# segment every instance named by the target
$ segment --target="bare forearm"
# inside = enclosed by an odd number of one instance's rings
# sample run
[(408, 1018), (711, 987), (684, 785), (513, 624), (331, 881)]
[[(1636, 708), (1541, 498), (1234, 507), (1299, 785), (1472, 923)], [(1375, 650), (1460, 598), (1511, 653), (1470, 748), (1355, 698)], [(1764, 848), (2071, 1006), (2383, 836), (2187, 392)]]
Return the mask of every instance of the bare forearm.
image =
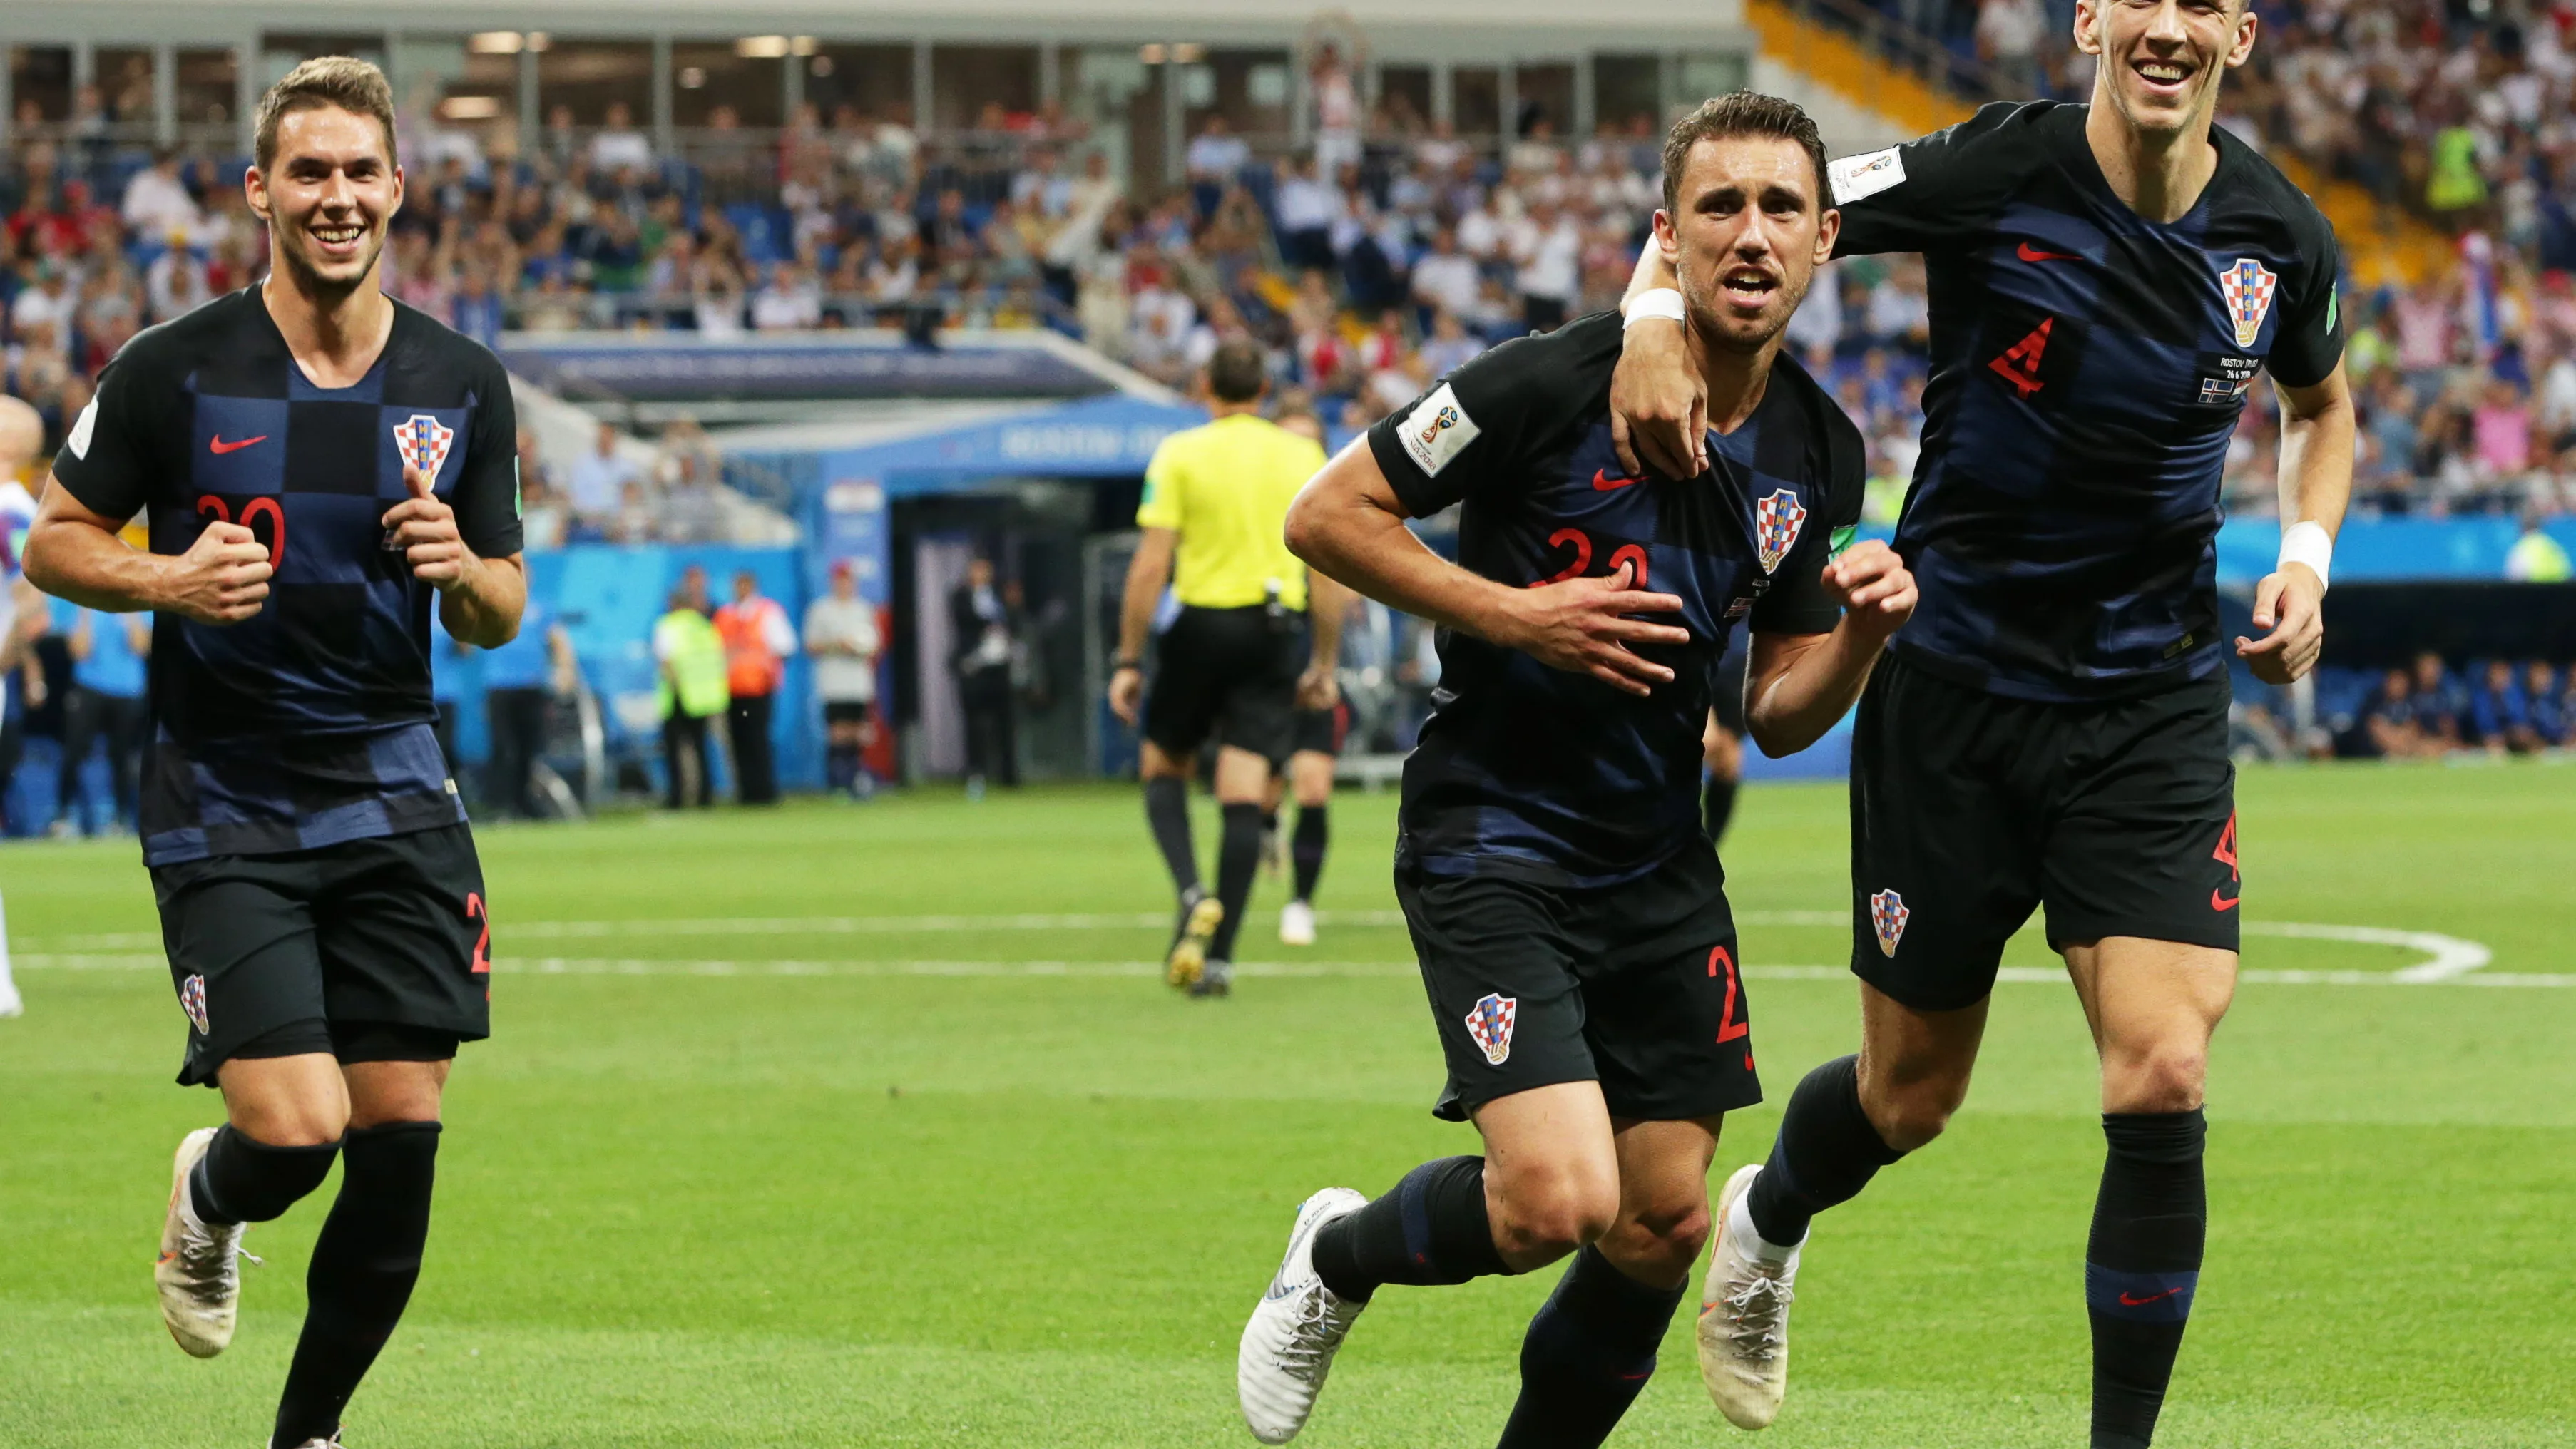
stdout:
[(29, 533), (25, 574), (42, 592), (88, 608), (110, 612), (130, 612), (162, 608), (166, 604), (169, 562), (162, 556), (134, 549), (110, 533), (76, 520), (40, 520)]
[(2308, 416), (2285, 416), (2279, 459), (2280, 518), (2284, 526), (2297, 522), (2317, 522), (2330, 533), (2338, 532), (2349, 501), (2357, 428), (2353, 410), (2347, 401)]
[(515, 556), (496, 560), (471, 558), (453, 589), (442, 591), (439, 603), (441, 622), (452, 638), (477, 647), (495, 648), (516, 637), (527, 599), (524, 568)]
[(1437, 624), (1501, 642), (1499, 626), (1510, 589), (1439, 557), (1406, 527), (1402, 518), (1362, 499), (1334, 505), (1318, 499), (1312, 509), (1304, 498), (1291, 516), (1289, 544), (1314, 570), (1362, 595)]
[(1834, 630), (1795, 652), (1785, 665), (1757, 678), (1746, 712), (1747, 730), (1765, 754), (1774, 758), (1806, 749), (1833, 727), (1857, 702), (1883, 646), (1880, 640), (1864, 636), (1846, 620)]
[(1117, 659), (1123, 663), (1141, 660), (1156, 608), (1167, 579), (1167, 569), (1141, 552), (1131, 563), (1123, 592)]
[(1662, 288), (1674, 288), (1678, 285), (1676, 273), (1656, 241), (1649, 240), (1643, 248), (1622, 297), (1622, 305), (1645, 291)]
[(1310, 570), (1308, 583), (1311, 638), (1310, 667), (1329, 669), (1337, 667), (1341, 637), (1352, 596), (1347, 588), (1321, 572)]

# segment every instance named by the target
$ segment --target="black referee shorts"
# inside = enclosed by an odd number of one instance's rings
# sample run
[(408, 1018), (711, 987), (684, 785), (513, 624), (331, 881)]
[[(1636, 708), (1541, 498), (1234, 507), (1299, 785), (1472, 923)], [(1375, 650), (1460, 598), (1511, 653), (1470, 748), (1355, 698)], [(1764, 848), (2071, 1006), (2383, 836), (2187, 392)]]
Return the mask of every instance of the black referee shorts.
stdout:
[(2051, 947), (2121, 935), (2236, 951), (2240, 913), (2232, 763), (2227, 752), (2228, 679), (2225, 673), (2145, 696), (2081, 704), (2005, 698), (1942, 678), (1892, 653), (1879, 662), (1858, 709), (1852, 759), (1853, 972), (1918, 1012), (1963, 1009), (1990, 994), (2006, 942), (2041, 907)]
[(267, 1058), (295, 1050), (332, 1051), (343, 1060), (442, 1060), (460, 1043), (489, 1034), (489, 927), (479, 863), (468, 825), (457, 825), (270, 856), (222, 856), (155, 867), (151, 871), (173, 983), (190, 1028), (181, 1085), (213, 1085), (222, 1063), (236, 1056)]
[(1295, 689), (1309, 651), (1304, 615), (1275, 616), (1265, 606), (1225, 609), (1184, 607), (1158, 643), (1156, 670), (1144, 709), (1143, 734), (1170, 757), (1186, 760), (1213, 736), (1219, 744), (1246, 749), (1273, 761), (1285, 758), (1295, 737)]

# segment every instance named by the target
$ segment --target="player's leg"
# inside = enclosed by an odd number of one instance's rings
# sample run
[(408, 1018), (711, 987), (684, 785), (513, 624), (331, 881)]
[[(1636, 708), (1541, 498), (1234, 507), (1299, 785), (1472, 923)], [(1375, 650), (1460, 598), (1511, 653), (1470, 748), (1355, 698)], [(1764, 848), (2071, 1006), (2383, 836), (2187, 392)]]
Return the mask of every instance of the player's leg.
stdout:
[(87, 835), (91, 823), (82, 780), (87, 759), (103, 732), (103, 714), (99, 698), (89, 690), (75, 684), (64, 690), (62, 705), (62, 755), (58, 765), (56, 830), (67, 828)]
[(2203, 1161), (2203, 1085), (2210, 1038), (2232, 999), (2240, 912), (2232, 766), (2226, 752), (2227, 689), (2223, 677), (2088, 712), (2068, 751), (2067, 783), (2046, 860), (2049, 938), (2064, 955), (2091, 1024), (2102, 1064), (2106, 1157), (2087, 1254), (2086, 1290), (2094, 1347), (2093, 1445), (2098, 1449), (2142, 1449), (2150, 1443), (2195, 1296), (2208, 1226)]
[(440, 1101), (450, 1061), (409, 1059), (454, 1052), (454, 1038), (384, 1027), (344, 1031), (342, 1050), (362, 1059), (343, 1063), (350, 1107), (340, 1190), (315, 1244), (307, 1273), (308, 1310), (280, 1400), (271, 1444), (291, 1449), (316, 1441), (334, 1442), (347, 1403), (397, 1325), (417, 1281), (428, 1230), (440, 1133)]
[(1292, 868), (1292, 905), (1307, 906), (1303, 944), (1312, 944), (1311, 902), (1322, 872), (1329, 843), (1329, 811), (1334, 781), (1335, 755), (1327, 750), (1302, 747), (1290, 756), (1288, 777), (1298, 808), (1298, 816), (1290, 849)]
[(1228, 743), (1217, 752), (1214, 792), (1220, 808), (1222, 827), (1217, 864), (1216, 900), (1223, 914), (1208, 947), (1208, 973), (1201, 985), (1208, 993), (1221, 994), (1230, 988), (1230, 970), (1236, 942), (1259, 865), (1262, 799), (1273, 777), (1267, 754)]
[(1501, 1449), (1592, 1449), (1606, 1438), (1651, 1377), (1674, 1312), (1686, 1295), (1688, 1275), (1711, 1230), (1706, 1178), (1722, 1116), (1694, 1120), (1612, 1122), (1619, 1179), (1619, 1212), (1607, 1232), (1579, 1250), (1527, 1331), (1521, 1353), (1522, 1389), (1500, 1442)]
[(1209, 949), (1210, 973), (1199, 989), (1212, 995), (1229, 990), (1234, 949), (1259, 863), (1263, 810), (1274, 777), (1273, 762), (1287, 759), (1294, 738), (1296, 681), (1308, 648), (1302, 631), (1279, 628), (1253, 610), (1228, 611), (1228, 645), (1217, 689), (1218, 752), (1214, 785), (1223, 823), (1216, 894), (1225, 914)]
[(1157, 644), (1156, 664), (1141, 712), (1140, 772), (1147, 822), (1173, 883), (1177, 905), (1175, 934), (1166, 959), (1166, 982), (1179, 989), (1195, 986), (1202, 977), (1209, 944), (1220, 924), (1219, 906), (1206, 894), (1198, 867), (1188, 805), (1188, 785), (1199, 750), (1214, 726), (1220, 698), (1202, 611), (1184, 609)]

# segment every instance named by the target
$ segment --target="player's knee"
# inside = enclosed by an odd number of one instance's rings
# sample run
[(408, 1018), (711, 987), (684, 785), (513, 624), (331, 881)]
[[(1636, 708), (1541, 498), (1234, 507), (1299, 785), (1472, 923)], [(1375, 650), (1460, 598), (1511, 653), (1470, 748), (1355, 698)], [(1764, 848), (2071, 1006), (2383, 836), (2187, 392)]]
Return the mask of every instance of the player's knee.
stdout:
[(1889, 1147), (1900, 1152), (1912, 1152), (1939, 1137), (1966, 1097), (1966, 1079), (1928, 1077), (1886, 1085), (1863, 1096), (1868, 1118)]
[(1656, 1205), (1618, 1221), (1599, 1242), (1603, 1255), (1641, 1279), (1660, 1282), (1685, 1276), (1706, 1245), (1712, 1231), (1712, 1219), (1704, 1194), (1696, 1201), (1685, 1199), (1666, 1205)]
[(1618, 1219), (1616, 1184), (1598, 1186), (1562, 1179), (1507, 1190), (1500, 1204), (1502, 1210), (1495, 1226), (1495, 1238), (1506, 1259), (1518, 1263), (1542, 1263), (1560, 1258), (1604, 1237)]
[(231, 1115), (235, 1129), (262, 1143), (278, 1147), (320, 1146), (341, 1141), (349, 1122), (346, 1103), (322, 1100), (287, 1099), (236, 1105)]
[(2120, 1113), (2164, 1113), (2189, 1111), (2203, 1104), (2207, 1056), (2205, 1047), (2185, 1042), (2157, 1044), (2130, 1051), (2107, 1051), (2104, 1063), (2105, 1109)]

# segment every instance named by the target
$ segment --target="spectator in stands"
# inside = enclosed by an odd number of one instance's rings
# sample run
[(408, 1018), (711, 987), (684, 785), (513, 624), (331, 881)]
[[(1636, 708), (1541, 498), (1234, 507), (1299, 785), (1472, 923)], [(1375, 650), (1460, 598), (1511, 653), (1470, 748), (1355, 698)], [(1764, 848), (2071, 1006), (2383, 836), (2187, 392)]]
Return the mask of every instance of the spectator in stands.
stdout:
[(653, 169), (654, 159), (650, 141), (635, 125), (632, 108), (625, 101), (612, 101), (606, 108), (603, 126), (592, 138), (588, 151), (588, 158), (594, 171), (612, 174), (621, 169), (630, 169), (639, 173)]
[(875, 781), (864, 760), (872, 739), (877, 659), (882, 647), (876, 607), (857, 596), (853, 562), (840, 558), (831, 567), (828, 594), (811, 602), (804, 620), (803, 644), (813, 663), (814, 690), (821, 707), (826, 738), (826, 780), (831, 790), (864, 800), (873, 793)]
[(2500, 658), (2488, 661), (2481, 684), (2471, 692), (2469, 719), (2473, 742), (2491, 755), (2529, 752), (2538, 746), (2531, 727), (2529, 701), (2511, 661)]
[(639, 467), (619, 450), (620, 434), (614, 424), (603, 420), (596, 426), (594, 450), (574, 463), (569, 477), (570, 501), (575, 514), (604, 528), (615, 518), (625, 500), (627, 487), (638, 479)]
[(1482, 281), (1477, 263), (1458, 248), (1456, 228), (1444, 225), (1438, 228), (1426, 253), (1414, 261), (1410, 275), (1410, 288), (1414, 302), (1428, 312), (1463, 316), (1475, 306)]
[(714, 626), (726, 649), (729, 702), (727, 718), (737, 782), (737, 799), (744, 804), (774, 804), (779, 797), (773, 745), (774, 698), (784, 678), (785, 661), (798, 651), (797, 635), (782, 606), (760, 594), (756, 574), (744, 568), (733, 577), (733, 601), (715, 611)]
[(2045, 83), (2037, 52), (2049, 20), (2040, 0), (1979, 0), (1974, 35), (1978, 57), (1993, 73), (1999, 93), (2014, 98), (2044, 95)]
[(457, 290), (452, 305), (452, 325), (460, 332), (488, 348), (497, 348), (505, 323), (504, 300), (491, 289), (489, 271), (479, 263), (468, 263), (459, 270)]
[(2461, 744), (2460, 716), (2464, 713), (2463, 691), (2448, 672), (2440, 655), (2430, 650), (2419, 653), (2415, 662), (2410, 707), (2412, 719), (2421, 741), (2421, 753), (2442, 754)]
[(1318, 175), (1337, 177), (1344, 166), (1356, 166), (1361, 160), (1360, 129), (1362, 110), (1356, 82), (1337, 44), (1328, 40), (1318, 47), (1309, 75), (1309, 94), (1314, 111), (1313, 156)]
[(551, 812), (539, 804), (534, 786), (535, 768), (543, 756), (552, 701), (572, 697), (578, 691), (578, 666), (571, 638), (544, 602), (530, 597), (517, 634), (510, 642), (485, 651), (482, 670), (490, 748), (482, 802), (496, 818), (543, 819)]
[(175, 149), (165, 146), (157, 150), (150, 165), (136, 172), (127, 182), (118, 210), (125, 226), (139, 234), (158, 236), (176, 232), (193, 239), (204, 225), (204, 216), (180, 178), (180, 159)]
[(2528, 667), (2524, 687), (2532, 734), (2538, 748), (2553, 748), (2576, 743), (2576, 665), (2567, 670), (2567, 690), (2561, 693), (2551, 664), (2544, 660), (2533, 660)]
[(2414, 718), (2414, 702), (2411, 678), (2404, 668), (2391, 667), (2383, 674), (2378, 691), (2365, 706), (2356, 727), (2339, 741), (2337, 752), (2348, 757), (2373, 758), (2408, 758), (2424, 753), (2424, 737)]
[(979, 554), (970, 561), (965, 580), (950, 593), (952, 666), (966, 723), (969, 798), (981, 799), (989, 778), (1011, 789), (1018, 786), (1013, 693), (1013, 667), (1019, 644), (1019, 616), (996, 581), (992, 560)]
[(146, 271), (145, 286), (151, 322), (166, 322), (184, 314), (211, 299), (213, 292), (206, 265), (188, 248), (181, 234), (173, 231), (160, 255), (155, 258)]
[(1185, 165), (1198, 215), (1203, 219), (1212, 216), (1222, 195), (1251, 161), (1251, 148), (1245, 140), (1232, 134), (1223, 113), (1212, 112), (1186, 150)]
[(657, 668), (667, 784), (665, 807), (677, 811), (690, 799), (700, 808), (711, 806), (714, 799), (708, 723), (724, 718), (729, 704), (725, 645), (708, 616), (708, 591), (704, 568), (691, 564), (669, 596), (667, 612), (655, 623), (651, 645)]
[(80, 776), (95, 746), (104, 746), (118, 828), (130, 828), (136, 816), (141, 758), (150, 726), (145, 697), (151, 630), (149, 616), (107, 614), (57, 600), (53, 609), (53, 625), (64, 637), (71, 664), (71, 686), (64, 699), (63, 752), (57, 793), (63, 813), (58, 832), (82, 817)]
[(751, 301), (751, 326), (760, 331), (786, 331), (812, 329), (822, 323), (822, 297), (820, 287), (800, 261), (790, 258), (774, 263), (770, 277)]
[(1529, 332), (1551, 332), (1567, 320), (1581, 287), (1582, 236), (1574, 220), (1553, 203), (1542, 201), (1531, 208), (1521, 244), (1515, 248), (1518, 282), (1524, 300), (1523, 321)]

